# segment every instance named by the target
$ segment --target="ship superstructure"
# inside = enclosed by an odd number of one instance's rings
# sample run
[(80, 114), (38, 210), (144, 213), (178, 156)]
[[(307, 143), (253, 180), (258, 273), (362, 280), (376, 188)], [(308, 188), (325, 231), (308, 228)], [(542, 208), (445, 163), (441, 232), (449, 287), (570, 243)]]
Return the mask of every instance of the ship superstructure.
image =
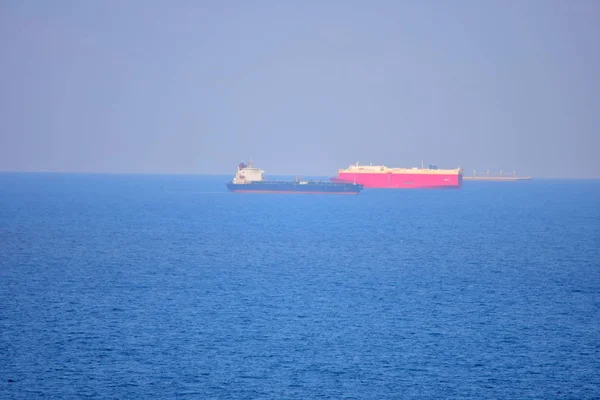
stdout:
[(236, 174), (231, 183), (238, 184), (243, 184), (260, 181), (264, 181), (264, 170), (257, 168), (252, 167), (252, 161), (249, 161), (247, 165), (242, 161), (238, 166)]

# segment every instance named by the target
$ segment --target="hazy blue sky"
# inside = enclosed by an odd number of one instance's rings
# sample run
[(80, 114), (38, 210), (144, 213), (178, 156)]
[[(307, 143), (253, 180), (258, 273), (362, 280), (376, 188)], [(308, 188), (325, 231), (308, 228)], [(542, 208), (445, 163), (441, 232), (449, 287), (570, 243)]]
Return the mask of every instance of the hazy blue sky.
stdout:
[(334, 175), (338, 168), (357, 162), (415, 167), (422, 161), (448, 168), (513, 170), (536, 177), (600, 177), (600, 0), (409, 1), (264, 1), (0, 0), (0, 170), (43, 171), (206, 173), (234, 173), (238, 161), (250, 158), (267, 172)]

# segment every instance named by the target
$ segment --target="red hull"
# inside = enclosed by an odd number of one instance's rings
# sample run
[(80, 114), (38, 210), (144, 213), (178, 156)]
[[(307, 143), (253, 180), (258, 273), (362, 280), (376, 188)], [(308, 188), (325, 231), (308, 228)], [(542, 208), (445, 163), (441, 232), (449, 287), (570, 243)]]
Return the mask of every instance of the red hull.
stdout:
[(281, 190), (283, 191), (273, 190), (232, 190), (232, 192), (237, 193), (259, 193), (282, 194), (319, 194), (342, 195), (356, 195), (360, 192), (334, 192), (312, 191), (289, 191)]
[(333, 181), (353, 182), (364, 185), (364, 188), (461, 188), (463, 180), (462, 173), (456, 174), (424, 174), (418, 173), (414, 174), (406, 173), (366, 173), (340, 172), (336, 178), (332, 178)]

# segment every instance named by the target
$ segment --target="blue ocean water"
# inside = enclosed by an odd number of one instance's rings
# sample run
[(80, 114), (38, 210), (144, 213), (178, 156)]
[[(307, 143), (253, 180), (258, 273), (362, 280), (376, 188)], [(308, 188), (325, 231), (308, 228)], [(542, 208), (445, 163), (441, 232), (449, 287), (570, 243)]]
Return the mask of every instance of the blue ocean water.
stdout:
[(20, 399), (120, 398), (325, 399), (458, 398), (600, 398), (600, 181), (541, 181), (506, 183), (466, 182), (462, 190), (366, 190), (357, 196), (231, 194), (224, 188), (229, 176), (25, 174), (5, 173), (0, 176), (0, 397)]

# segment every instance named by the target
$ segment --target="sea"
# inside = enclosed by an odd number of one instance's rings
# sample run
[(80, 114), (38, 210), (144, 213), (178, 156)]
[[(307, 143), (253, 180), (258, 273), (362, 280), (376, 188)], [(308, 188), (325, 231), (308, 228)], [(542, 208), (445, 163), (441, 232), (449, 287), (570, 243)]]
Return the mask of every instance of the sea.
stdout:
[(0, 173), (0, 399), (595, 399), (600, 398), (600, 180), (534, 180), (518, 182), (466, 182), (460, 190), (400, 190), (366, 189), (356, 196), (228, 193), (225, 185), (231, 176), (25, 173)]

